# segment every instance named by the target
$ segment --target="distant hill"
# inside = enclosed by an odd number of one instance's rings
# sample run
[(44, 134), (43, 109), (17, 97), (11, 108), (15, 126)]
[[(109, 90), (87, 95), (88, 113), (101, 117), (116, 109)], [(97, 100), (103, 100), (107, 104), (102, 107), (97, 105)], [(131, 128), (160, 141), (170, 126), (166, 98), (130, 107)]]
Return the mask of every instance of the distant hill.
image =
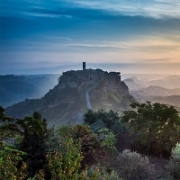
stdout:
[(180, 110), (180, 95), (171, 95), (173, 96), (164, 97), (160, 97), (156, 98), (152, 101), (157, 102), (158, 102), (172, 105), (179, 108), (177, 109)]
[[(145, 78), (142, 78), (142, 75), (141, 78), (142, 79), (138, 79), (135, 74), (134, 76), (124, 79), (124, 82), (130, 83), (128, 84), (129, 86), (130, 90), (132, 90), (130, 87), (134, 87), (134, 83), (139, 86), (139, 90), (142, 87), (156, 86), (168, 89), (174, 89), (179, 88), (180, 90), (180, 76), (174, 75), (169, 76), (154, 80), (151, 80), (151, 75), (149, 75), (149, 79)], [(132, 82), (129, 80), (133, 80)], [(138, 86), (136, 89), (137, 90)], [(147, 78), (147, 75), (146, 76)]]
[(143, 87), (139, 84), (135, 82), (135, 78), (128, 78), (124, 80), (125, 84), (129, 87), (130, 90), (138, 90), (142, 88)]
[(102, 109), (108, 110), (112, 109), (118, 112), (129, 109), (129, 104), (136, 100), (129, 94), (128, 88), (125, 83), (121, 81), (119, 73), (113, 72), (108, 73), (99, 69), (96, 70), (88, 69), (87, 70), (71, 71), (66, 72), (60, 77), (59, 82), (56, 86), (52, 89), (43, 97), (39, 99), (35, 99), (31, 100), (27, 99), (24, 101), (16, 104), (6, 109), (6, 114), (13, 117), (17, 118), (21, 118), (25, 116), (30, 115), (35, 111), (39, 111), (48, 121), (49, 124), (53, 124), (57, 125), (69, 123), (74, 124), (82, 122), (83, 118), (83, 114), (89, 109), (97, 110)]
[(159, 86), (165, 88), (172, 89), (176, 88), (180, 88), (180, 76), (176, 76), (174, 75), (172, 76), (168, 76), (165, 78), (157, 80), (147, 81), (146, 86), (152, 86), (150, 85)]
[(180, 89), (176, 88), (177, 89), (168, 89), (157, 86), (150, 86), (148, 87), (139, 89), (138, 91), (134, 91), (135, 94), (135, 92), (143, 96), (157, 96), (155, 97), (161, 96), (159, 97), (164, 96), (179, 95), (180, 95)]
[[(152, 80), (145, 78), (144, 79), (142, 75), (140, 80), (135, 76), (133, 76), (124, 80), (124, 82), (128, 85), (130, 93), (137, 101), (142, 102), (149, 101), (163, 103), (175, 106), (179, 111), (180, 107), (180, 103), (179, 99), (180, 95), (180, 76), (178, 76), (172, 75), (174, 76), (170, 76), (164, 77), (160, 79)], [(148, 76), (151, 77), (151, 75)]]
[(4, 107), (6, 107), (18, 102), (25, 100), (27, 98), (39, 98), (43, 96), (48, 92), (50, 88), (55, 86), (58, 82), (58, 78), (60, 75), (13, 75), (0, 75), (0, 105)]

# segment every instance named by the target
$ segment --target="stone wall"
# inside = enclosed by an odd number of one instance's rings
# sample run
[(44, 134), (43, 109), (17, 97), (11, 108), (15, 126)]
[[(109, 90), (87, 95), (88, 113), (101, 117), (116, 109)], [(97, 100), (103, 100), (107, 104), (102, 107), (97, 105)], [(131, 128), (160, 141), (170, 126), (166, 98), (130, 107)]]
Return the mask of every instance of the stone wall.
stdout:
[(70, 71), (64, 72), (60, 78), (60, 81), (63, 82), (63, 81), (66, 82), (77, 80), (75, 81), (94, 81), (99, 82), (103, 81), (108, 82), (113, 84), (117, 84), (121, 82), (121, 77), (119, 72), (110, 72), (104, 71), (100, 69), (92, 70), (94, 69), (85, 69), (87, 70), (82, 71), (84, 70), (74, 71)]

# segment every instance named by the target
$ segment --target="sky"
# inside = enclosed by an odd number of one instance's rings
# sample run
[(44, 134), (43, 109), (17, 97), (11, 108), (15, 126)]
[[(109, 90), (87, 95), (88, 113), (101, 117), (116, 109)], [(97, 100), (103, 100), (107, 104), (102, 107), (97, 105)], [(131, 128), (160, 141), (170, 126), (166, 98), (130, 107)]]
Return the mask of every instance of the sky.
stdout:
[(180, 0), (79, 0), (0, 0), (0, 74), (43, 74), (60, 73), (61, 71), (73, 69), (81, 69), (83, 60), (87, 63), (87, 68), (101, 68), (108, 71), (119, 71), (125, 74), (130, 73), (147, 74), (175, 74), (180, 75)]

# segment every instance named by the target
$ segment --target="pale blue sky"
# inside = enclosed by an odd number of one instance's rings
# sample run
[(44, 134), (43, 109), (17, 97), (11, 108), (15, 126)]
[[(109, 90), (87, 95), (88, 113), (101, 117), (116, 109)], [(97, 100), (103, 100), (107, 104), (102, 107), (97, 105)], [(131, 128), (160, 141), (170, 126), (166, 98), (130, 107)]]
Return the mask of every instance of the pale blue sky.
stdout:
[(86, 61), (90, 67), (105, 68), (105, 70), (117, 70), (123, 73), (151, 73), (174, 74), (180, 74), (180, 0), (151, 0), (147, 1), (141, 0), (87, 0), (38, 0), (34, 1), (30, 0), (1, 0), (1, 12), (0, 27), (1, 31), (0, 48), (0, 74), (49, 73), (58, 73), (62, 69), (76, 69), (81, 68), (81, 62)]

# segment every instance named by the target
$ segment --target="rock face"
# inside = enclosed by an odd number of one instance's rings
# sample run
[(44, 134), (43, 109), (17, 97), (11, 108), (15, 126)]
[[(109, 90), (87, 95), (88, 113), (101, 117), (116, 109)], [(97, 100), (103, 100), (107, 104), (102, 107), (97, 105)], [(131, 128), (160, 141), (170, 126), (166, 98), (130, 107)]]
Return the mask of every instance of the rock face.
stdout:
[(6, 114), (13, 117), (17, 118), (21, 118), (25, 116), (31, 115), (35, 111), (39, 111), (43, 116), (48, 121), (49, 125), (57, 125), (70, 123), (71, 124), (81, 123), (83, 120), (83, 116), (85, 112), (89, 109), (95, 110), (102, 109), (109, 110), (111, 109), (118, 112), (121, 112), (128, 109), (130, 103), (135, 101), (133, 97), (129, 95), (129, 90), (125, 83), (121, 81), (120, 73), (116, 72), (108, 72), (98, 69), (95, 70), (91, 69), (83, 69), (85, 70), (73, 71), (68, 71), (63, 73), (59, 80), (59, 84), (49, 91), (45, 96), (40, 99), (27, 99), (24, 101), (7, 108), (6, 110)]

